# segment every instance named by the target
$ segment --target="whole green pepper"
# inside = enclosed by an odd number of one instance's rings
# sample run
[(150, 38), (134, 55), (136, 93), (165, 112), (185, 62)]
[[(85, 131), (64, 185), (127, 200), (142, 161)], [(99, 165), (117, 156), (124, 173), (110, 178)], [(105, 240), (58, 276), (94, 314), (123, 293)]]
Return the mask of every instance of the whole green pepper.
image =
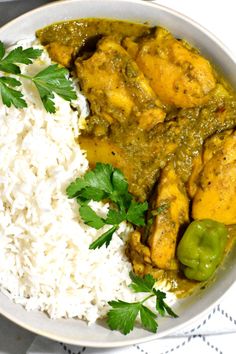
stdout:
[(187, 278), (199, 281), (204, 281), (210, 278), (223, 258), (227, 237), (227, 230), (224, 224), (208, 219), (197, 221), (193, 221), (188, 227), (179, 243), (177, 250), (177, 256), (179, 260), (184, 266), (184, 273)]

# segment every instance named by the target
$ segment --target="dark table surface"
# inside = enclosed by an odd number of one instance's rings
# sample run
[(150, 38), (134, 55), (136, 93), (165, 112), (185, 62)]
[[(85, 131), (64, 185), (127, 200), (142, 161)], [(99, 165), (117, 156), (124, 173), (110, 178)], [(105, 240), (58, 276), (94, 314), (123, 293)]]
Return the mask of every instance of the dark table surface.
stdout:
[(18, 0), (6, 1), (6, 0), (3, 2), (0, 1), (0, 27), (11, 20), (12, 19), (28, 11), (45, 4), (52, 2), (52, 0)]

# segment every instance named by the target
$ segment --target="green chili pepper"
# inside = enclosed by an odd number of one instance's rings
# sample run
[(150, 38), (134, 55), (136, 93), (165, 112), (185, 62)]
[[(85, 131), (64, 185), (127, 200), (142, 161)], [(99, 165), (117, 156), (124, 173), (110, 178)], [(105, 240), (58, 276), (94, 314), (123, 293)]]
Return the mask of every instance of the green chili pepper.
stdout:
[(177, 256), (179, 260), (183, 265), (184, 273), (187, 278), (199, 281), (204, 281), (210, 278), (222, 260), (227, 238), (227, 230), (224, 224), (208, 219), (197, 221), (193, 221), (188, 227), (179, 243), (177, 250)]

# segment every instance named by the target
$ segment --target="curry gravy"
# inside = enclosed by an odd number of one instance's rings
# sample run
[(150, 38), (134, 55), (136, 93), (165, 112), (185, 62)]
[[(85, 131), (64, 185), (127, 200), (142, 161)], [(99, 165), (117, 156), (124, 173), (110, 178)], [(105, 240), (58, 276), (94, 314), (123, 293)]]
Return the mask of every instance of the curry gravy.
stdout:
[[(53, 24), (36, 32), (40, 42), (45, 45), (53, 59), (69, 67), (78, 78), (82, 91), (89, 101), (90, 115), (87, 119), (85, 128), (78, 139), (81, 148), (85, 150), (91, 167), (95, 166), (96, 162), (110, 163), (114, 166), (121, 169), (129, 183), (129, 191), (140, 201), (149, 201), (150, 210), (158, 208), (163, 190), (157, 191), (158, 185), (167, 190), (172, 188), (163, 179), (167, 168), (174, 173), (173, 180), (180, 195), (185, 199), (188, 210), (187, 214), (177, 207), (175, 211), (176, 219), (169, 208), (164, 216), (156, 215), (156, 223), (159, 229), (172, 226), (175, 234), (164, 255), (163, 268), (158, 266), (158, 257), (154, 251), (152, 229), (138, 230), (142, 238), (134, 240), (128, 251), (136, 273), (140, 274), (151, 273), (157, 278), (166, 278), (171, 282), (173, 291), (177, 291), (179, 297), (188, 294), (197, 286), (202, 286), (197, 282), (189, 280), (184, 277), (179, 263), (176, 259), (176, 247), (184, 229), (192, 219), (191, 210), (194, 197), (192, 190), (199, 188), (198, 175), (192, 189), (188, 186), (192, 179), (196, 158), (203, 156), (206, 142), (213, 136), (221, 136), (225, 131), (233, 134), (236, 124), (236, 96), (231, 88), (208, 61), (199, 54), (197, 50), (184, 40), (176, 39), (166, 30), (159, 27), (153, 28), (146, 25), (106, 19), (83, 19)], [(227, 252), (232, 246), (235, 233), (234, 228), (229, 227), (229, 237)], [(169, 244), (170, 234), (159, 236), (161, 244)], [(165, 192), (166, 201), (169, 206), (176, 197)], [(157, 79), (150, 69), (155, 67), (159, 70)]]

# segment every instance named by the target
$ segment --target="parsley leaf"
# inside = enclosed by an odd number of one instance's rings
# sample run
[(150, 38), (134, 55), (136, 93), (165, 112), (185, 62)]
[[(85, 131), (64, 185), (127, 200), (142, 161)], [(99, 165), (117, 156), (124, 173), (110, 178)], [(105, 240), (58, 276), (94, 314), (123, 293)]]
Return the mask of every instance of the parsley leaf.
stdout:
[(148, 208), (148, 204), (147, 202), (141, 203), (136, 203), (136, 202), (132, 200), (132, 201), (129, 208), (127, 212), (127, 220), (135, 225), (140, 226), (144, 226), (145, 224), (145, 210), (146, 212)]
[(118, 204), (118, 206), (122, 209), (124, 209), (130, 205), (132, 198), (132, 197), (128, 192), (128, 183), (124, 177), (123, 173), (118, 169), (115, 169), (112, 175), (112, 178), (113, 192), (110, 196), (111, 201)]
[(40, 95), (42, 101), (46, 110), (51, 113), (55, 113), (56, 109), (55, 108), (55, 104), (53, 100), (55, 98), (54, 93), (55, 93), (61, 97), (65, 100), (70, 101), (76, 98), (76, 94), (73, 89), (72, 82), (68, 80), (68, 76), (69, 72), (66, 68), (60, 67), (56, 64), (54, 64), (41, 71), (32, 78), (32, 80), (37, 88)]
[(164, 300), (166, 298), (166, 294), (163, 292), (159, 290), (153, 289), (153, 291), (156, 297), (156, 309), (162, 317), (163, 316), (164, 316), (166, 311), (170, 316), (171, 316), (175, 318), (178, 317), (173, 311), (166, 303)]
[(113, 168), (110, 164), (97, 163), (95, 168), (87, 173), (84, 178), (87, 183), (87, 186), (91, 186), (100, 190), (104, 192), (105, 193), (110, 193), (114, 190), (113, 189), (111, 181), (111, 177), (113, 172)]
[[(69, 199), (74, 198), (79, 196), (81, 191), (88, 186), (88, 184), (86, 180), (86, 175), (87, 177), (88, 173), (82, 178), (78, 178), (67, 187), (66, 192)], [(88, 198), (89, 200), (89, 197)]]
[(154, 292), (156, 296), (156, 309), (162, 317), (163, 316), (165, 315), (165, 304), (163, 299), (166, 298), (166, 294), (164, 292), (157, 290), (154, 289)]
[(178, 318), (178, 315), (165, 303), (167, 302), (164, 302), (164, 306), (166, 311), (170, 316), (174, 318)]
[(103, 191), (98, 189), (99, 188), (93, 187), (87, 187), (83, 189), (82, 189), (79, 196), (81, 199), (88, 200), (100, 201), (106, 198), (107, 194)]
[[(158, 327), (157, 318), (158, 312), (162, 317), (166, 312), (173, 317), (178, 317), (167, 304), (163, 300), (166, 296), (166, 294), (159, 290), (155, 289), (155, 280), (152, 275), (148, 274), (143, 278), (140, 277), (131, 272), (130, 273), (130, 277), (132, 281), (130, 285), (134, 292), (144, 292), (150, 294), (141, 301), (132, 303), (125, 302), (121, 300), (107, 302), (111, 307), (107, 315), (107, 322), (110, 329), (114, 330), (118, 330), (124, 334), (128, 334), (134, 327), (136, 319), (140, 314), (141, 325), (146, 329), (154, 333), (156, 333)], [(157, 314), (144, 305), (144, 302), (153, 297), (156, 297), (156, 306)]]
[(14, 49), (8, 54), (4, 57), (5, 53), (5, 49), (3, 44), (4, 43), (0, 42), (0, 70), (6, 73), (16, 74), (20, 74), (21, 72), (19, 66), (15, 64), (32, 64), (32, 59), (37, 59), (42, 54), (42, 50), (30, 48), (24, 50), (21, 46)]
[(105, 219), (106, 224), (117, 225), (118, 225), (127, 218), (125, 212), (121, 211), (117, 211), (113, 209), (110, 209), (107, 215), (106, 221)]
[[(78, 178), (67, 187), (66, 192), (69, 198), (75, 198), (79, 204), (92, 200), (97, 201), (110, 201), (111, 203), (109, 211), (106, 218), (102, 220), (107, 224), (115, 226), (103, 234), (97, 241), (93, 242), (90, 248), (94, 249), (100, 247), (104, 244), (109, 245), (113, 234), (118, 228), (119, 224), (123, 221), (127, 221), (139, 226), (144, 226), (145, 222), (145, 213), (148, 207), (147, 202), (141, 203), (136, 202), (128, 191), (128, 184), (122, 172), (109, 164), (97, 163), (95, 168), (87, 172), (82, 178)], [(96, 228), (92, 223), (91, 217), (93, 217), (97, 220), (96, 215), (90, 212), (89, 225)], [(88, 224), (88, 218), (84, 212), (82, 216), (80, 212), (80, 214), (83, 220)], [(95, 223), (97, 226), (97, 221)]]
[(82, 178), (78, 178), (67, 187), (66, 192), (69, 198), (73, 198), (82, 194), (87, 189), (87, 199), (93, 200), (94, 193), (96, 190), (96, 196), (98, 193), (101, 195), (101, 199), (95, 201), (99, 201), (103, 199), (109, 194), (113, 192), (113, 186), (112, 188), (111, 178), (113, 171), (113, 167), (108, 164), (97, 163), (95, 168), (91, 171), (88, 171)]
[(41, 56), (42, 52), (42, 50), (32, 48), (32, 47), (25, 49), (24, 51), (21, 46), (14, 49), (1, 60), (1, 65), (3, 65), (6, 63), (20, 63), (28, 65), (33, 63), (32, 59), (36, 59)]
[[(76, 98), (76, 94), (73, 88), (72, 82), (68, 78), (69, 74), (68, 70), (56, 64), (51, 65), (34, 76), (23, 75), (18, 64), (23, 64), (28, 65), (33, 63), (33, 61), (41, 56), (43, 50), (31, 48), (24, 49), (20, 46), (14, 49), (7, 54), (4, 45), (0, 40), (0, 71), (10, 74), (32, 81), (36, 87), (40, 96), (42, 102), (46, 110), (51, 113), (55, 113), (56, 110), (54, 100), (56, 94), (63, 98), (65, 100), (70, 101)], [(1, 94), (3, 104), (9, 107), (12, 105), (18, 108), (23, 108), (28, 106), (23, 98), (23, 94), (19, 91), (12, 88), (16, 86), (21, 86), (5, 79), (10, 79), (14, 80), (13, 78), (3, 77), (0, 76), (1, 81), (0, 96)]]
[(105, 244), (107, 248), (111, 241), (113, 233), (117, 230), (118, 227), (116, 225), (114, 226), (104, 233), (89, 246), (89, 249), (94, 249), (102, 247), (103, 244)]
[(0, 41), (0, 60), (2, 60), (2, 58), (3, 58), (5, 54), (5, 50), (3, 42)]
[(115, 189), (115, 190), (119, 190), (119, 193), (123, 195), (127, 193), (128, 193), (128, 182), (124, 179), (124, 175), (123, 174), (119, 169), (115, 169), (112, 176), (112, 183)]
[(20, 82), (12, 78), (4, 77), (0, 77), (0, 94), (2, 98), (2, 102), (8, 107), (12, 105), (16, 107), (17, 108), (22, 108), (27, 107), (27, 105), (24, 99), (22, 93), (12, 88), (20, 85)]
[(132, 281), (131, 285), (130, 283), (130, 287), (134, 292), (138, 293), (139, 292), (152, 292), (153, 287), (155, 283), (155, 279), (149, 274), (146, 275), (142, 278), (136, 275), (132, 272), (130, 272), (130, 277)]
[(155, 319), (156, 319), (157, 315), (145, 306), (143, 304), (140, 308), (140, 314), (141, 322), (144, 328), (154, 333), (156, 333), (158, 326), (158, 325)]
[(102, 218), (98, 216), (90, 206), (86, 205), (82, 205), (79, 210), (80, 211), (80, 215), (83, 220), (85, 223), (86, 224), (96, 229), (99, 229), (105, 225), (105, 224)]
[(42, 102), (47, 112), (54, 113), (55, 113), (56, 109), (55, 110), (55, 105), (53, 99), (55, 98), (54, 94), (48, 91), (43, 89), (43, 88), (38, 85), (36, 85), (37, 88)]
[(120, 330), (120, 332), (126, 335), (127, 334), (131, 331), (133, 330), (135, 322), (141, 307), (141, 303), (130, 303), (119, 300), (117, 301), (111, 301), (107, 303), (113, 308), (108, 312), (108, 318), (107, 323), (111, 330)]
[(16, 78), (8, 77), (0, 77), (1, 82), (5, 83), (7, 85), (14, 87), (21, 86), (21, 82), (15, 79)]

